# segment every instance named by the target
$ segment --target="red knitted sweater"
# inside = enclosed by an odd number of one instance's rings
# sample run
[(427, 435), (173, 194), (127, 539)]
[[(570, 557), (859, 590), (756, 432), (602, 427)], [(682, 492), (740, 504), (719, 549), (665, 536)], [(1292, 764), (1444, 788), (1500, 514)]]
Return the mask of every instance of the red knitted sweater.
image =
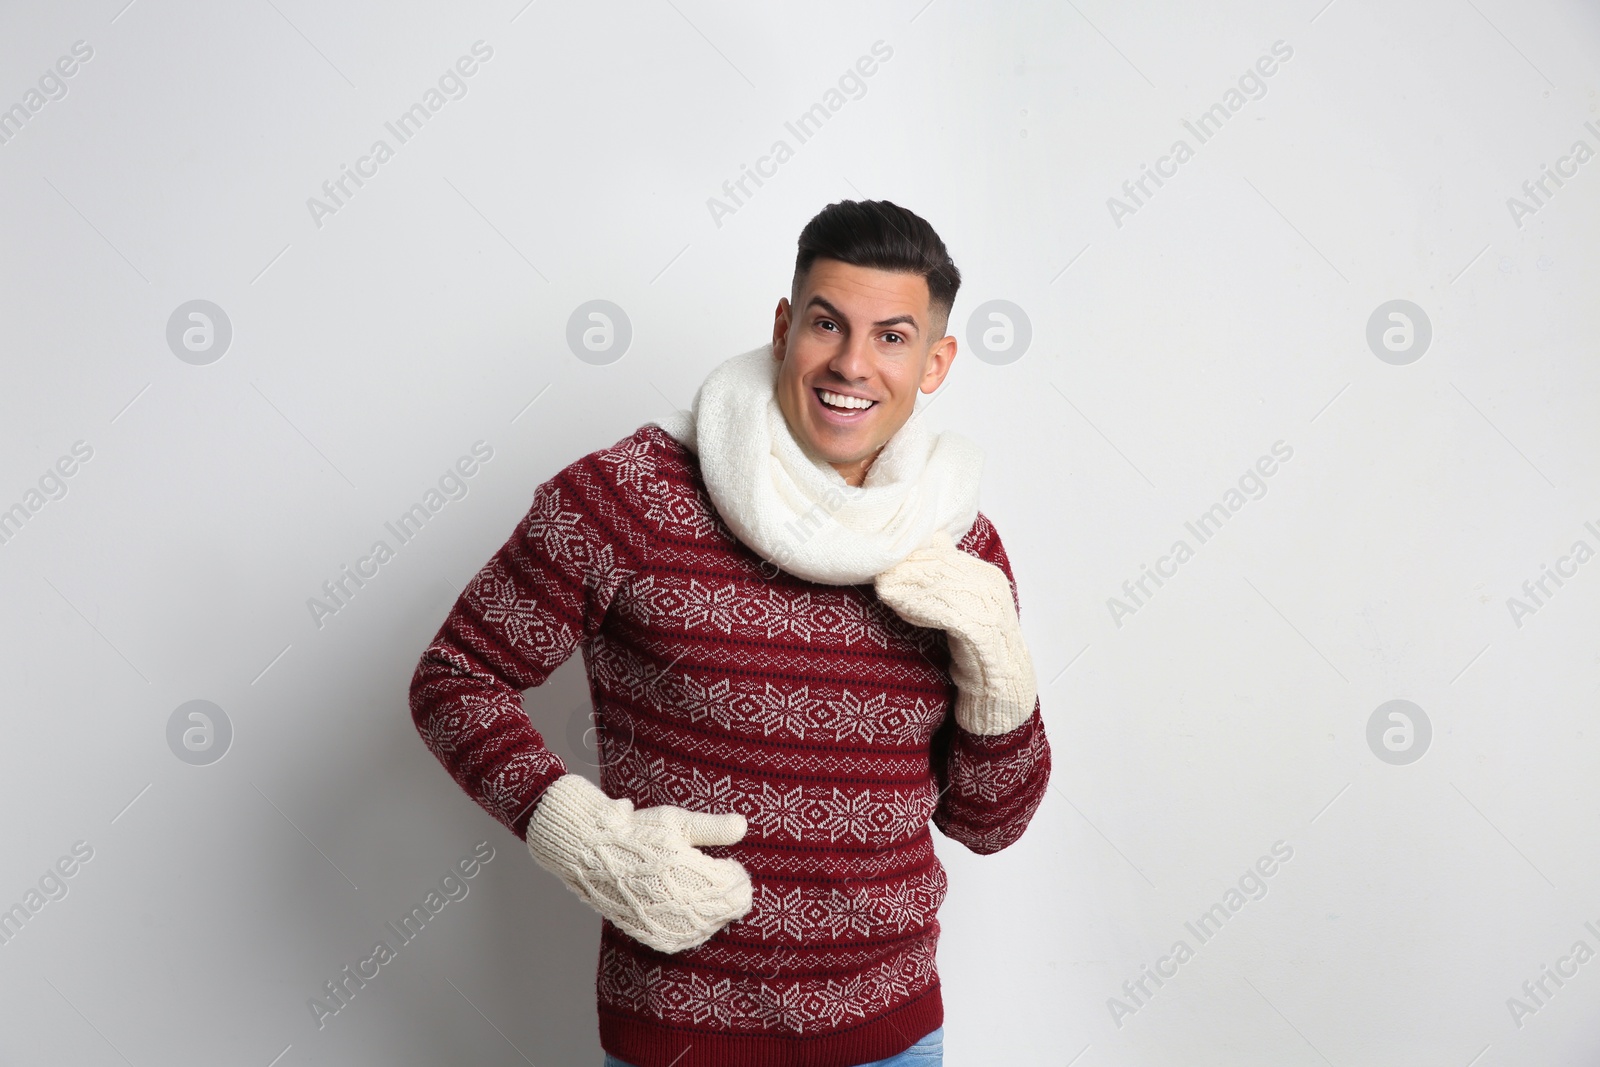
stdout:
[[(1026, 724), (1000, 736), (975, 736), (956, 725), (945, 633), (906, 624), (877, 598), (871, 585), (827, 586), (778, 572), (732, 535), (710, 503), (696, 457), (656, 425), (647, 425), (613, 445), (577, 460), (542, 485), (508, 541), (469, 583), (422, 657), (411, 682), (410, 707), (421, 738), (464, 790), (520, 838), (544, 789), (567, 769), (531, 725), (519, 698), (581, 647), (597, 717), (603, 791), (643, 807), (661, 804), (746, 815), (748, 831), (740, 842), (703, 851), (739, 860), (753, 880), (753, 908), (700, 946), (673, 955), (655, 951), (603, 921), (596, 982), (601, 1047), (638, 1067), (847, 1067), (900, 1053), (944, 1020), (935, 955), (946, 882), (927, 824), (976, 852), (993, 853), (1018, 839), (1043, 798), (1051, 759), (1038, 704)], [(982, 513), (957, 546), (1012, 573), (997, 531)]]

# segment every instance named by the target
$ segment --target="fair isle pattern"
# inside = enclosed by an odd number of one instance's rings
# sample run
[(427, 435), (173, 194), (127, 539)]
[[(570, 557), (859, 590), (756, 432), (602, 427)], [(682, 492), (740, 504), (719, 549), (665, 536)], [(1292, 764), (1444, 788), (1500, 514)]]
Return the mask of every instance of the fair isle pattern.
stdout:
[[(670, 766), (664, 757), (641, 755), (634, 748), (619, 768), (618, 778), (637, 784), (637, 792), (629, 792), (638, 807), (670, 803), (696, 811), (735, 812), (745, 815), (756, 840), (840, 843), (855, 843), (876, 848), (896, 846), (926, 827), (936, 807), (931, 781), (911, 789), (863, 788), (800, 784), (780, 786), (754, 775), (714, 774), (693, 766), (681, 771)], [(755, 843), (747, 831), (746, 843)]]
[(625, 695), (629, 703), (642, 703), (658, 716), (686, 716), (692, 725), (705, 721), (731, 733), (783, 740), (842, 741), (854, 739), (897, 746), (931, 736), (947, 711), (944, 701), (918, 695), (906, 699), (877, 688), (857, 685), (817, 686), (805, 683), (790, 687), (760, 678), (746, 681), (720, 676), (704, 678), (689, 672), (667, 672), (602, 634), (591, 643), (590, 672), (605, 691)]
[(726, 928), (731, 936), (754, 936), (764, 942), (806, 944), (822, 939), (838, 942), (888, 937), (929, 926), (946, 893), (947, 883), (943, 866), (930, 866), (921, 873), (905, 879), (897, 879), (880, 889), (861, 883), (849, 883), (842, 886), (768, 881), (757, 887), (751, 914)]
[(917, 937), (879, 961), (848, 975), (784, 981), (756, 975), (718, 976), (642, 961), (608, 946), (603, 948), (597, 984), (601, 998), (636, 1014), (679, 1020), (690, 1026), (710, 1025), (732, 1031), (778, 1031), (797, 1036), (854, 1022), (863, 1022), (927, 989), (936, 982), (934, 937)]
[[(734, 538), (711, 504), (695, 457), (657, 426), (648, 426), (573, 463), (539, 486), (514, 533), (469, 583), (424, 653), (411, 682), (410, 708), (421, 740), (469, 795), (520, 838), (543, 791), (567, 769), (528, 720), (519, 697), (581, 649), (596, 709), (604, 791), (644, 807), (662, 804), (745, 815), (748, 829), (740, 843), (703, 850), (739, 860), (752, 875), (753, 908), (698, 947), (671, 955), (651, 950), (604, 921), (596, 986), (604, 1048), (642, 1067), (727, 1067), (742, 1063), (862, 1062), (891, 1055), (943, 1020), (935, 953), (947, 875), (934, 850), (929, 824), (976, 853), (996, 852), (1018, 839), (1044, 797), (1051, 755), (1037, 704), (1029, 721), (1007, 734), (979, 737), (954, 723), (946, 635), (905, 623), (866, 586), (825, 586), (779, 572)], [(981, 511), (957, 546), (1011, 573), (998, 533)]]
[[(691, 577), (686, 587), (665, 579), (659, 583), (651, 576), (643, 579), (630, 590), (630, 604), (640, 624), (679, 627), (685, 631), (710, 630), (728, 637), (770, 640), (791, 637), (808, 643), (821, 634), (845, 643), (865, 643), (884, 650), (889, 642), (884, 616), (892, 613), (878, 601), (876, 613), (865, 602), (841, 601), (830, 595), (802, 593), (795, 597), (773, 587), (748, 597), (740, 582), (729, 581), (710, 587)], [(918, 646), (925, 649), (932, 644), (932, 631), (921, 630)]]

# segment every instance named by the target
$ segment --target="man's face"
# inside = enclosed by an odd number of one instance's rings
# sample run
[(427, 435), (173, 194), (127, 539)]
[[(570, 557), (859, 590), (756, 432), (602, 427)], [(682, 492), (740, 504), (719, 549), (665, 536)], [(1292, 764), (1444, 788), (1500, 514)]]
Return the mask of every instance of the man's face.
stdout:
[[(850, 485), (860, 485), (872, 458), (913, 413), (917, 392), (933, 393), (942, 382), (957, 351), (954, 336), (936, 337), (926, 280), (918, 274), (887, 271), (819, 258), (813, 263), (792, 306), (787, 296), (777, 303), (772, 341), (774, 358), (781, 361), (777, 384), (777, 400), (792, 432), (802, 445), (834, 466)], [(836, 402), (844, 396), (873, 402), (863, 409), (831, 406), (823, 397)]]

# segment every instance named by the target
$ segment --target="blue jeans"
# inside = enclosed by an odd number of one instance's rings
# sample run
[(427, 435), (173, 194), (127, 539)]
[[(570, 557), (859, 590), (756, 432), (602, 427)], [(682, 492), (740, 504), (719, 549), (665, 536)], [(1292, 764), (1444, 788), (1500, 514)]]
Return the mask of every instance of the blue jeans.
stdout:
[[(942, 1047), (943, 1027), (939, 1026), (903, 1052), (885, 1059), (875, 1060), (857, 1067), (942, 1067)], [(602, 1067), (633, 1067), (624, 1061), (607, 1054)]]

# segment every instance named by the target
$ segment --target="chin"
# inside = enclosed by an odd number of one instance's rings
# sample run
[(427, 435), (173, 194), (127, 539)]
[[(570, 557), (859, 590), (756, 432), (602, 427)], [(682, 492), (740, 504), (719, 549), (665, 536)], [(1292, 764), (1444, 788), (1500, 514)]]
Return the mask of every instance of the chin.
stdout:
[(867, 446), (852, 440), (847, 445), (837, 441), (830, 447), (821, 441), (813, 440), (806, 445), (815, 454), (831, 464), (850, 464), (872, 457), (883, 447), (881, 442)]

